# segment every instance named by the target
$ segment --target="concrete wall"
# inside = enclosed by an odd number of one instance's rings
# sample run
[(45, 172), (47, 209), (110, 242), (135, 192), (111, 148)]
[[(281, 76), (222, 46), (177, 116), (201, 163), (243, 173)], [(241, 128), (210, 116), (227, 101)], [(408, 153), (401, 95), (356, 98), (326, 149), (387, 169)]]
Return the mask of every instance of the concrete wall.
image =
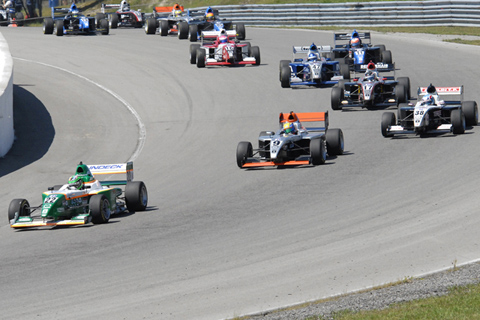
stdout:
[(13, 60), (11, 56), (7, 42), (0, 32), (0, 157), (2, 157), (9, 151), (13, 144), (14, 139), (13, 114)]

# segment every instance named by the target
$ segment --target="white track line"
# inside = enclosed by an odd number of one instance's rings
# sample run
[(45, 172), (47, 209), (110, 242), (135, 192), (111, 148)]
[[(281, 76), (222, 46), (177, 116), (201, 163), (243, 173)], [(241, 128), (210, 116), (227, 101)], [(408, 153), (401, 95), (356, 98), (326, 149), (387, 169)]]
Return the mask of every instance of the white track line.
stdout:
[(56, 69), (75, 76), (92, 84), (111, 95), (125, 106), (134, 116), (138, 124), (139, 130), (139, 136), (137, 140), (137, 144), (136, 148), (134, 152), (127, 161), (134, 161), (138, 157), (142, 150), (144, 146), (146, 138), (146, 130), (145, 125), (136, 110), (124, 99), (119, 95), (111, 90), (92, 80), (81, 75), (63, 68), (40, 62), (19, 58), (13, 58), (13, 59), (22, 61), (27, 62), (39, 64), (44, 66)]

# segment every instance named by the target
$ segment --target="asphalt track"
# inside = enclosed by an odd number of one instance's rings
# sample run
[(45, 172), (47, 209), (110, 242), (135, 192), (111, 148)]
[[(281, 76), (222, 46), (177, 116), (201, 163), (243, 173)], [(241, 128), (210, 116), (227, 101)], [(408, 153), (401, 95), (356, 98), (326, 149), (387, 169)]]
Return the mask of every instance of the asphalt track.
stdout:
[[(5, 218), (0, 220), (0, 319), (224, 319), (357, 290), (466, 263), (479, 258), (478, 215), (479, 127), (459, 136), (447, 135), (423, 138), (385, 139), (380, 134), (381, 111), (356, 110), (336, 112), (330, 110), (330, 89), (282, 89), (278, 80), (278, 60), (291, 58), (291, 45), (333, 44), (333, 32), (247, 28), (247, 39), (261, 50), (262, 66), (198, 69), (188, 63), (189, 42), (172, 37), (146, 36), (143, 30), (113, 30), (109, 36), (67, 37), (44, 36), (39, 28), (1, 28), (14, 58), (14, 85), (16, 141), (10, 153), (0, 160), (1, 201)], [(12, 230), (7, 223), (7, 206), (13, 198), (27, 198), (32, 205), (40, 203), (42, 190), (67, 181), (79, 161), (95, 164), (124, 162), (134, 157), (135, 179), (145, 181), (149, 192), (149, 210), (115, 217), (104, 225), (20, 231)], [(347, 152), (322, 166), (244, 171), (237, 168), (234, 154), (239, 140), (255, 141), (260, 131), (277, 129), (278, 112), (330, 111), (330, 125), (343, 129)], [(465, 99), (478, 101), (480, 48), (425, 39), (415, 36), (373, 34), (374, 44), (385, 43), (398, 67), (397, 76), (410, 76), (412, 88), (422, 85), (465, 85)]]

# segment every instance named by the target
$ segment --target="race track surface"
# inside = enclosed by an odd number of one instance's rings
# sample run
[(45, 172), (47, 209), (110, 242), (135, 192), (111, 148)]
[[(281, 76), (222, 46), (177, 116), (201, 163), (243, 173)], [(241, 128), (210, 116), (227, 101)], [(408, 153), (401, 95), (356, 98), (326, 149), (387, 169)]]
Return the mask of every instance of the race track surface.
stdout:
[[(1, 319), (224, 319), (344, 293), (431, 272), (478, 259), (478, 215), (479, 127), (457, 136), (451, 134), (424, 138), (384, 139), (380, 132), (382, 110), (353, 110), (334, 113), (330, 108), (330, 88), (282, 89), (278, 80), (278, 62), (292, 57), (291, 45), (333, 45), (333, 32), (247, 28), (247, 41), (260, 46), (262, 64), (257, 67), (218, 67), (201, 69), (189, 64), (189, 42), (172, 37), (147, 36), (142, 29), (116, 29), (108, 36), (45, 36), (40, 28), (1, 28), (13, 54), (16, 141), (10, 153), (0, 160), (0, 199), (5, 217), (0, 220), (0, 299)], [(107, 225), (16, 231), (8, 226), (7, 209), (12, 198), (27, 198), (33, 206), (40, 204), (42, 192), (52, 185), (65, 183), (79, 161), (91, 164), (126, 162), (134, 159), (135, 179), (144, 181), (150, 194), (148, 211), (114, 217)], [(279, 112), (330, 111), (330, 126), (344, 130), (346, 154), (329, 160), (324, 166), (244, 171), (236, 167), (235, 152), (238, 141), (247, 140), (255, 144), (259, 131), (276, 130)], [(396, 76), (410, 76), (413, 93), (419, 85), (465, 86), (465, 100), (478, 100), (480, 48), (423, 39), (413, 36), (372, 34), (374, 44), (385, 44), (397, 66)]]

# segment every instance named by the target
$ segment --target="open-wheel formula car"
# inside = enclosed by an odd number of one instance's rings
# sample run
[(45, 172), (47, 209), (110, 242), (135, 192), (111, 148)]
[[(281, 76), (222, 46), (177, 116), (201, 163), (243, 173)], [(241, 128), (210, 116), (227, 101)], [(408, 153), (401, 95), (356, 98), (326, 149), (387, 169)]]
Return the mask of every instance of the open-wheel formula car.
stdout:
[(206, 31), (202, 32), (202, 44), (190, 44), (190, 64), (196, 64), (198, 68), (202, 68), (206, 66), (217, 66), (252, 65), (260, 65), (260, 50), (258, 46), (253, 46), (248, 42), (241, 43), (237, 40), (235, 31), (223, 30), (219, 32), (215, 31)]
[[(339, 80), (346, 80), (350, 79), (350, 73), (349, 66), (345, 64), (331, 59), (332, 55), (332, 50), (331, 46), (317, 46), (313, 43), (309, 46), (293, 46), (293, 61), (287, 60), (281, 60), (279, 66), (281, 87), (285, 88), (302, 85), (307, 86), (311, 86), (332, 85), (338, 83)], [(299, 58), (300, 55), (304, 56)]]
[[(106, 18), (96, 22), (95, 17), (91, 17), (80, 14), (79, 10), (73, 2), (70, 8), (58, 8), (52, 7), (52, 16), (44, 18), (43, 30), (44, 34), (54, 34), (58, 36), (69, 35), (69, 34), (76, 35), (81, 34), (86, 35), (100, 33), (103, 35), (109, 35), (109, 24)], [(55, 13), (61, 13), (66, 15), (62, 16), (55, 16)]]
[[(344, 150), (344, 139), (342, 130), (338, 129), (328, 128), (328, 112), (292, 113), (280, 113), (279, 120), (279, 130), (275, 132), (271, 131), (264, 131), (260, 132), (258, 140), (258, 149), (253, 149), (252, 144), (247, 141), (242, 141), (238, 144), (236, 152), (236, 160), (239, 168), (249, 168), (274, 166), (307, 165), (311, 164), (315, 166), (324, 164), (328, 156), (334, 156), (343, 154)], [(305, 127), (301, 123), (316, 123), (315, 126)]]
[[(413, 134), (422, 135), (430, 133), (444, 133), (463, 134), (468, 126), (476, 126), (478, 123), (478, 107), (476, 101), (463, 101), (463, 86), (457, 87), (436, 87), (431, 84), (427, 87), (420, 87), (418, 90), (418, 98), (416, 103), (403, 103), (399, 104), (397, 112), (398, 120), (393, 112), (386, 112), (382, 114), (381, 130), (383, 137), (392, 137), (398, 134)], [(454, 95), (460, 96), (460, 100), (441, 100), (439, 96), (447, 96)]]
[(21, 7), (12, 4), (11, 6), (4, 6), (0, 5), (0, 26), (23, 26), (24, 24), (24, 14), (19, 10)]
[(393, 64), (391, 50), (386, 50), (385, 45), (372, 45), (370, 32), (359, 33), (355, 29), (351, 35), (346, 33), (334, 33), (334, 48), (333, 50), (335, 59), (344, 58), (345, 63), (349, 65), (351, 70), (353, 70), (355, 65), (360, 65), (368, 63), (370, 61), (376, 63)]
[(169, 34), (173, 34), (177, 35), (179, 39), (188, 39), (189, 33), (189, 25), (195, 21), (203, 20), (203, 13), (193, 14), (188, 9), (185, 13), (183, 6), (176, 4), (172, 7), (154, 7), (153, 16), (147, 18), (145, 22), (145, 33), (148, 35), (153, 35), (158, 33), (162, 36), (168, 36)]
[[(96, 14), (96, 20), (99, 21), (106, 18), (109, 22), (109, 26), (111, 29), (115, 29), (119, 27), (128, 27), (139, 28), (143, 27), (144, 19), (144, 14), (140, 11), (131, 10), (127, 2), (123, 2), (120, 4), (108, 4), (102, 3), (101, 12)], [(108, 9), (119, 9), (114, 12), (107, 12)]]
[[(42, 205), (32, 207), (26, 199), (15, 199), (11, 201), (8, 211), (8, 219), (12, 228), (24, 228), (33, 227), (81, 225), (91, 222), (95, 224), (107, 223), (112, 215), (127, 211), (132, 212), (145, 210), (148, 202), (148, 194), (145, 184), (141, 181), (133, 181), (133, 162), (118, 164), (96, 165), (86, 165), (80, 162), (75, 171), (74, 175), (69, 179), (69, 183), (48, 188), (42, 195)], [(126, 174), (126, 180), (96, 180), (97, 176), (115, 175), (116, 174)], [(33, 215), (38, 209), (39, 215)]]
[[(369, 109), (379, 107), (386, 107), (407, 102), (410, 94), (410, 81), (408, 77), (400, 77), (396, 80), (394, 76), (380, 76), (378, 72), (395, 71), (394, 64), (385, 64), (381, 63), (377, 64), (371, 62), (367, 65), (355, 65), (355, 72), (366, 72), (360, 77), (355, 76), (351, 81), (339, 81), (338, 86), (333, 87), (331, 93), (331, 106), (333, 110), (341, 110), (345, 107), (360, 107)], [(367, 70), (365, 71), (364, 66)]]

